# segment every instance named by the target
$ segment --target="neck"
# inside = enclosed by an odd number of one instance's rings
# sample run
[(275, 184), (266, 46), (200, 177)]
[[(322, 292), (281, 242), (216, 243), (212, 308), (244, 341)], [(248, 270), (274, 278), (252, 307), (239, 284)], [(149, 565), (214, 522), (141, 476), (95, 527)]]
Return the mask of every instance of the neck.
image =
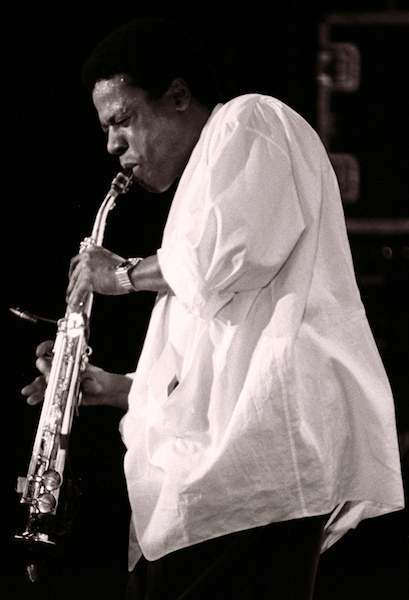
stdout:
[(188, 126), (187, 131), (189, 132), (190, 142), (190, 155), (198, 141), (201, 134), (202, 130), (206, 124), (211, 114), (212, 110), (197, 101), (193, 101), (190, 106), (189, 112), (186, 116), (188, 122)]

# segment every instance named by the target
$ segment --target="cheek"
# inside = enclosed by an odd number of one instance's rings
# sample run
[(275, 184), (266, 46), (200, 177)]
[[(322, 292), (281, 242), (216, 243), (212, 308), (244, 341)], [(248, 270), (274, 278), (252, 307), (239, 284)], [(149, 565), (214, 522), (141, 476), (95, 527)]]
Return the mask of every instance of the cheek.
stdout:
[(141, 157), (144, 153), (144, 148), (145, 142), (143, 136), (136, 133), (128, 133), (127, 138), (128, 146), (131, 151), (136, 157)]
[(133, 155), (143, 163), (155, 163), (159, 160), (163, 153), (163, 148), (159, 140), (155, 136), (147, 135), (143, 132), (134, 134), (128, 138), (129, 147)]
[(144, 158), (149, 163), (150, 170), (155, 171), (157, 176), (159, 176), (166, 170), (171, 158), (171, 149), (165, 144), (159, 140), (152, 140), (146, 144)]

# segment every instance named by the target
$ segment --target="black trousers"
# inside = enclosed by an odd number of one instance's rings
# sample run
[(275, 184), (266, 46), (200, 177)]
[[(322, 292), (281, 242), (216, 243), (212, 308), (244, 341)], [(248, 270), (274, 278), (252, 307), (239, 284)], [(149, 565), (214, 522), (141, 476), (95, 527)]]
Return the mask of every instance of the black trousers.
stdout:
[(129, 577), (127, 600), (311, 600), (317, 571), (323, 529), (328, 515), (276, 523), (224, 536), (177, 551), (150, 563), (143, 556)]

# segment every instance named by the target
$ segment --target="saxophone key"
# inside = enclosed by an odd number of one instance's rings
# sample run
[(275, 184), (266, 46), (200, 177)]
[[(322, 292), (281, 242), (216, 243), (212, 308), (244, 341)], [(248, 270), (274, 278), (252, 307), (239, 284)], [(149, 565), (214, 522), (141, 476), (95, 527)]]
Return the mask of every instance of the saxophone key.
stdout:
[(44, 487), (47, 491), (51, 491), (60, 487), (62, 482), (61, 475), (54, 469), (49, 469), (43, 473), (42, 478), (42, 483)]
[(52, 494), (47, 492), (40, 495), (37, 500), (36, 507), (41, 514), (48, 514), (54, 511), (57, 503), (55, 498)]

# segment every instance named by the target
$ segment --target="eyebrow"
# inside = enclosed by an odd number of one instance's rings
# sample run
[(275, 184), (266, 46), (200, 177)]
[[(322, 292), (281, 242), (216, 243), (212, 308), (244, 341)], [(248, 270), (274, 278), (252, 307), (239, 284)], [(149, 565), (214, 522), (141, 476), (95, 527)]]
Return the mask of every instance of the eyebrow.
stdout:
[(103, 121), (100, 120), (100, 125), (102, 130), (104, 131), (111, 125), (115, 123), (115, 118), (116, 117), (112, 116), (107, 119)]
[(125, 107), (117, 107), (110, 116), (106, 119), (100, 121), (100, 125), (103, 131), (107, 129), (111, 125), (117, 124), (123, 119), (127, 118), (128, 109)]

